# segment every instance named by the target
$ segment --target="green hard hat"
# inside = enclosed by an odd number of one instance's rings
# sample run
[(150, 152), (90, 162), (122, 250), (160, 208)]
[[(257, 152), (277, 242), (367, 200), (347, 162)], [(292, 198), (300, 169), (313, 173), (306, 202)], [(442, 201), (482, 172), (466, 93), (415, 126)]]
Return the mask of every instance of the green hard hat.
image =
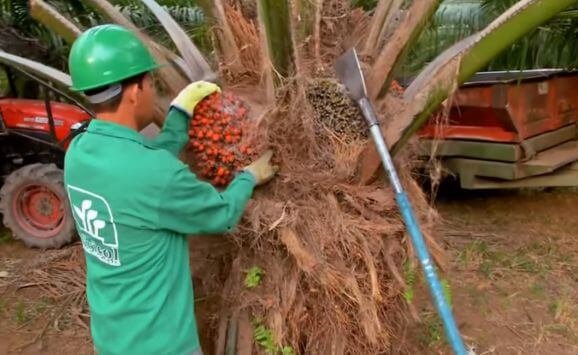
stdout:
[(73, 44), (69, 57), (69, 69), (72, 81), (72, 91), (84, 91), (98, 88), (121, 82), (123, 80), (156, 69), (159, 65), (140, 39), (131, 31), (118, 25), (108, 24), (93, 27), (81, 34)]

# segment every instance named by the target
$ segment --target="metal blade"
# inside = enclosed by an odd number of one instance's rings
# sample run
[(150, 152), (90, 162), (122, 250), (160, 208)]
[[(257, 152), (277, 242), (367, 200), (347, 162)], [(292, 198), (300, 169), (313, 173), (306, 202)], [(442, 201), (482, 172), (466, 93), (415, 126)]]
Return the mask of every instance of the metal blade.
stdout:
[(365, 82), (355, 48), (352, 48), (338, 58), (335, 66), (338, 78), (346, 87), (351, 98), (356, 101), (367, 97), (367, 92)]

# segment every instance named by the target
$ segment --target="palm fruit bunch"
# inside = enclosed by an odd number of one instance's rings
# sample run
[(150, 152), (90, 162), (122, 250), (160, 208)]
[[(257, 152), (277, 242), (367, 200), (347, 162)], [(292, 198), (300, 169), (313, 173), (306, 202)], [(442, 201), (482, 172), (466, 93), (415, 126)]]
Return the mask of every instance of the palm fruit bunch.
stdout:
[(310, 84), (307, 90), (307, 98), (314, 111), (315, 121), (319, 129), (327, 128), (342, 138), (361, 139), (367, 138), (367, 127), (358, 107), (347, 95), (342, 87), (337, 81), (329, 79), (317, 79)]
[(237, 97), (229, 93), (215, 93), (203, 99), (196, 107), (189, 129), (189, 149), (192, 153), (192, 168), (200, 177), (217, 187), (227, 186), (233, 178), (235, 172), (250, 162), (255, 156), (254, 148), (246, 142), (246, 133), (250, 128), (250, 122), (246, 105)]
[[(364, 139), (368, 137), (368, 130), (365, 122), (357, 105), (350, 99), (342, 85), (335, 80), (327, 79), (317, 79), (310, 84), (307, 91), (307, 97), (314, 110), (315, 116), (315, 120), (319, 128), (325, 127), (330, 129), (334, 133), (342, 137), (347, 137), (355, 139)], [(399, 98), (403, 97), (404, 88), (397, 81), (393, 81), (390, 88), (390, 92), (394, 97)]]

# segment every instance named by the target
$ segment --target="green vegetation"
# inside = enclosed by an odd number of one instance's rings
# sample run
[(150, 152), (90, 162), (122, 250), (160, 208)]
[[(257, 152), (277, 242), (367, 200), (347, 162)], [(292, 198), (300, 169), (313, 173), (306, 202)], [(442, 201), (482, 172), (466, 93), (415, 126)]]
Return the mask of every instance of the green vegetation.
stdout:
[(452, 306), (452, 302), (453, 300), (451, 288), (449, 281), (446, 279), (442, 279), (440, 283), (441, 283), (444, 295), (450, 307)]
[[(548, 250), (544, 244), (540, 249), (526, 247), (522, 247), (512, 253), (505, 253), (501, 251), (492, 250), (485, 241), (474, 241), (458, 253), (457, 259), (461, 268), (468, 269), (474, 269), (483, 275), (488, 278), (504, 277), (505, 273), (518, 272), (530, 274), (543, 274), (552, 269), (552, 264), (555, 260), (541, 253)], [(557, 256), (554, 253), (552, 257)]]
[(264, 272), (261, 268), (257, 266), (253, 266), (247, 271), (246, 276), (244, 283), (247, 288), (254, 288), (260, 285), (262, 277), (264, 273)]
[(275, 354), (290, 355), (294, 355), (294, 349), (290, 346), (282, 346), (280, 347), (276, 345), (275, 337), (271, 330), (266, 327), (258, 320), (253, 320), (254, 335), (253, 333), (255, 343), (262, 347), (267, 354)]
[(404, 277), (407, 288), (404, 291), (404, 297), (407, 302), (410, 303), (414, 300), (414, 288), (416, 283), (416, 279), (418, 275), (417, 270), (408, 260), (404, 264)]
[[(12, 241), (13, 239), (9, 230), (2, 227), (0, 227), (0, 244), (8, 243)], [(0, 94), (1, 96), (2, 92), (0, 89)]]
[(422, 345), (428, 347), (434, 347), (440, 345), (444, 337), (443, 331), (443, 327), (440, 320), (435, 313), (428, 312), (422, 314), (422, 322), (421, 331), (419, 335), (419, 340)]
[[(44, 26), (31, 17), (28, 8), (28, 0), (0, 0), (0, 30), (5, 26), (9, 26), (24, 38), (32, 38), (38, 40), (37, 46), (50, 55), (45, 62), (62, 70), (67, 70), (67, 58), (70, 46), (54, 32)], [(185, 0), (162, 0), (157, 2), (164, 7), (194, 41), (199, 48), (207, 52), (211, 50), (211, 41), (208, 33), (209, 29), (202, 9), (193, 2)], [(174, 49), (174, 45), (162, 26), (139, 0), (114, 0), (110, 2), (115, 6), (138, 27), (144, 30), (154, 39), (169, 48)], [(44, 0), (73, 22), (82, 30), (98, 24), (106, 22), (102, 16), (83, 1), (79, 0)]]
[[(445, 0), (440, 7), (417, 42), (412, 48), (399, 74), (403, 76), (413, 76), (427, 63), (431, 61), (442, 52), (457, 42), (481, 30), (510, 7), (518, 0)], [(578, 32), (578, 5), (566, 11), (561, 13), (545, 25), (537, 28), (526, 35), (490, 62), (483, 70), (506, 70), (560, 67), (572, 69), (578, 67), (578, 41), (568, 41), (567, 38), (577, 38)]]
[(30, 320), (30, 315), (28, 310), (25, 304), (21, 301), (19, 301), (16, 305), (14, 309), (14, 319), (18, 325), (22, 325), (26, 323)]

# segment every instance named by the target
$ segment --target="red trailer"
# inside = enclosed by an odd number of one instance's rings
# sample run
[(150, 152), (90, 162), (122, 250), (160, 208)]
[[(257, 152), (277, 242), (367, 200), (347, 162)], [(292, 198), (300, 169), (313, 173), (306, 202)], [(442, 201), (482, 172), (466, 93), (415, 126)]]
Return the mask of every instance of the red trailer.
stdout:
[(433, 153), (441, 161), (448, 172), (459, 177), (460, 185), (466, 189), (563, 186), (578, 186), (578, 145), (577, 134), (578, 112), (578, 73), (559, 70), (532, 70), (511, 72), (480, 72), (460, 88), (453, 99), (448, 117), (442, 120), (443, 114), (435, 115), (419, 132), (421, 149), (420, 154), (428, 158)]

